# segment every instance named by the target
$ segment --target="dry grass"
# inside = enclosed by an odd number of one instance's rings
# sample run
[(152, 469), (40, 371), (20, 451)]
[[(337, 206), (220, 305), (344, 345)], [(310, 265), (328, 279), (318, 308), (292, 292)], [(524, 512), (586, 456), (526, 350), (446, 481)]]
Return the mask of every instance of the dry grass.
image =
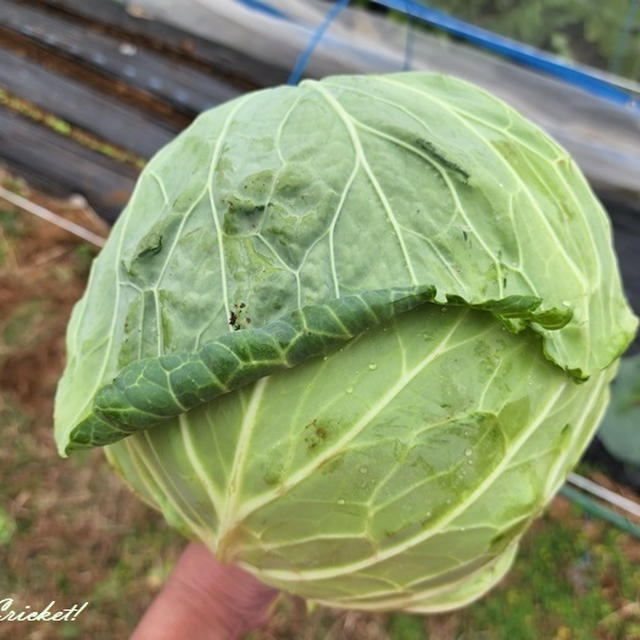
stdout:
[[(125, 638), (160, 585), (183, 543), (180, 538), (168, 529), (162, 519), (137, 501), (109, 470), (99, 450), (64, 460), (57, 456), (52, 435), (52, 409), (56, 383), (63, 367), (65, 327), (72, 305), (82, 292), (94, 250), (61, 230), (0, 203), (0, 427), (2, 431), (0, 463), (0, 597), (14, 597), (17, 607), (42, 607), (54, 598), (63, 607), (89, 599), (90, 605), (74, 625), (0, 623), (0, 638)], [(86, 209), (27, 194), (42, 204), (98, 233), (105, 232)]]

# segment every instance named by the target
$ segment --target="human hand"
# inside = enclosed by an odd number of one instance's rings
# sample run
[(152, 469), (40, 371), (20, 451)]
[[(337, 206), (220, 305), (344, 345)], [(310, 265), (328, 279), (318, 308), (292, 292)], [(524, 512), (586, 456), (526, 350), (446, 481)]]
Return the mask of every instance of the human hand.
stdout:
[(144, 615), (130, 640), (181, 640), (185, 638), (192, 640), (235, 640), (265, 621), (268, 607), (277, 594), (275, 590), (260, 583), (248, 573), (236, 567), (220, 564), (204, 545), (197, 543), (190, 543), (180, 557), (167, 582)]

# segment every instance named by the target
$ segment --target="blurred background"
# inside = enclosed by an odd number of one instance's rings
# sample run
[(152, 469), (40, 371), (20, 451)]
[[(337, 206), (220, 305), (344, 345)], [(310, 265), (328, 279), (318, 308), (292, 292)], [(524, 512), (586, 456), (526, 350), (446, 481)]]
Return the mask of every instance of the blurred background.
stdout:
[[(610, 215), (626, 292), (637, 314), (640, 309), (640, 0), (330, 0), (0, 0), (0, 598), (13, 597), (16, 609), (43, 607), (53, 599), (63, 605), (90, 602), (77, 621), (58, 624), (0, 622), (0, 638), (46, 640), (56, 638), (126, 639), (164, 580), (185, 543), (158, 515), (135, 499), (110, 471), (98, 450), (60, 460), (52, 439), (52, 400), (64, 360), (64, 329), (72, 306), (84, 289), (89, 267), (147, 160), (203, 110), (251, 90), (335, 73), (367, 73), (422, 69), (450, 73), (488, 89), (540, 125), (572, 153)], [(613, 389), (613, 400), (597, 439), (550, 508), (525, 537), (515, 568), (492, 594), (463, 611), (438, 616), (374, 615), (307, 607), (300, 599), (281, 596), (266, 627), (250, 635), (253, 640), (335, 638), (412, 640), (497, 639), (640, 639), (640, 343), (636, 340), (625, 357)]]

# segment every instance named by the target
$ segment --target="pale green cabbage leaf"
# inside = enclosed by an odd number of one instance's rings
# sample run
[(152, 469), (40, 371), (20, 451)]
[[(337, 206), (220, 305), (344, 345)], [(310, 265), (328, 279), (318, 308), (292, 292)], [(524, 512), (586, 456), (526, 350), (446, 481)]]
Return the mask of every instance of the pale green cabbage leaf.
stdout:
[(593, 434), (607, 405), (609, 381), (637, 326), (621, 289), (608, 220), (576, 165), (559, 145), (502, 102), (473, 86), (443, 75), (414, 72), (379, 76), (340, 76), (252, 93), (208, 111), (151, 160), (92, 270), (85, 294), (74, 310), (67, 333), (68, 363), (56, 396), (55, 429), (61, 455), (80, 447), (106, 445), (107, 458), (141, 497), (161, 510), (171, 524), (208, 544), (219, 557), (248, 569), (264, 581), (316, 601), (347, 608), (441, 611), (464, 605), (483, 594), (508, 570), (522, 532), (553, 495)]

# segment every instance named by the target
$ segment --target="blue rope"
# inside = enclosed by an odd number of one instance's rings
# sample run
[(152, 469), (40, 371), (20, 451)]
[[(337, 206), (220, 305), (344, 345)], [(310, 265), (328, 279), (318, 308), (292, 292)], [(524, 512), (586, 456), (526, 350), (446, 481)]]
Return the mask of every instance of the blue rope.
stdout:
[(417, 18), (444, 31), (467, 40), (481, 47), (500, 54), (511, 59), (559, 78), (583, 90), (620, 105), (634, 107), (640, 111), (640, 106), (631, 94), (592, 74), (575, 66), (564, 63), (552, 56), (534, 48), (467, 23), (440, 11), (429, 8), (413, 0), (371, 0), (372, 2)]
[(622, 28), (622, 34), (619, 40), (611, 67), (612, 71), (617, 72), (623, 56), (626, 50), (628, 40), (628, 36), (632, 26), (636, 11), (638, 8), (638, 0), (630, 0), (629, 7)]
[(259, 0), (235, 0), (238, 2), (246, 6), (251, 9), (256, 10), (271, 16), (280, 18), (289, 19), (287, 15), (279, 10), (274, 8), (268, 4)]
[(337, 0), (334, 5), (330, 8), (321, 24), (320, 24), (312, 35), (306, 47), (300, 54), (289, 77), (287, 84), (294, 85), (298, 83), (313, 51), (322, 37), (324, 33), (334, 19), (350, 1), (348, 0)]

